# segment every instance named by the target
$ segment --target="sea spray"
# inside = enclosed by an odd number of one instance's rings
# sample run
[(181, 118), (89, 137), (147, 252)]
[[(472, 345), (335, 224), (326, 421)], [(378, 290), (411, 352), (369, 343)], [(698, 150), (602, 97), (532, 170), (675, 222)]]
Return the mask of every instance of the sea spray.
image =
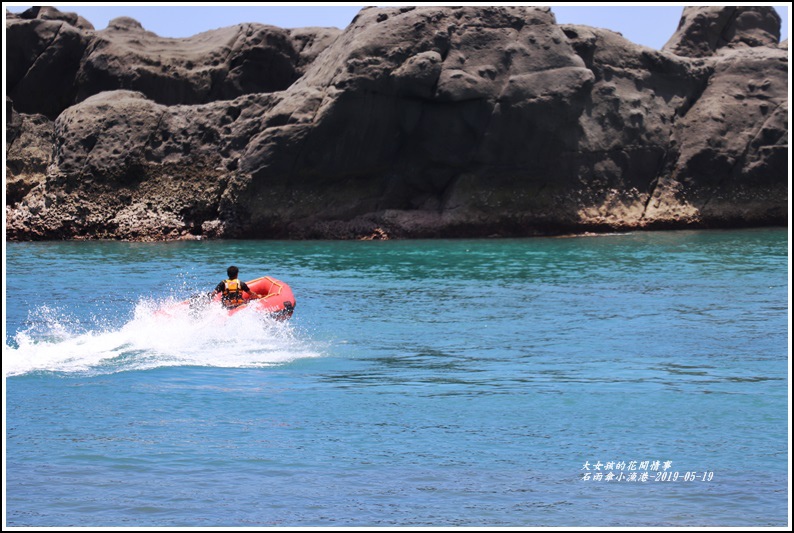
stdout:
[(142, 299), (135, 306), (132, 318), (119, 327), (102, 318), (94, 318), (88, 326), (65, 312), (45, 307), (37, 308), (28, 319), (28, 327), (14, 336), (14, 346), (6, 345), (6, 374), (10, 376), (42, 371), (53, 372), (100, 374), (134, 370), (144, 370), (166, 366), (262, 367), (287, 363), (296, 359), (321, 356), (321, 352), (307, 341), (292, 323), (273, 319), (247, 308), (231, 316), (217, 303), (197, 309), (184, 307), (165, 315), (158, 311), (176, 304), (173, 300), (159, 301)]

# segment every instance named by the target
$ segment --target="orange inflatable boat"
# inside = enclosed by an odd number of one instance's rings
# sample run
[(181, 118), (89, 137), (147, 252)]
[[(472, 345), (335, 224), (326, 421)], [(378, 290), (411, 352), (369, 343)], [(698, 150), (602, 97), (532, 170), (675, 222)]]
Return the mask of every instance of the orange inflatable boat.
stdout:
[[(296, 300), (290, 287), (286, 283), (268, 276), (245, 282), (250, 290), (261, 296), (253, 297), (243, 291), (242, 296), (245, 302), (241, 305), (227, 310), (230, 316), (248, 307), (281, 320), (289, 319), (292, 315), (296, 304)], [(184, 308), (195, 309), (209, 302), (207, 295), (198, 295), (167, 309), (158, 310), (157, 315), (172, 315), (178, 310)], [(210, 301), (220, 303), (222, 295), (218, 293)]]
[[(252, 297), (246, 292), (241, 293), (245, 303), (229, 310), (229, 314), (233, 314), (247, 307), (272, 315), (278, 318), (287, 319), (292, 316), (296, 303), (292, 290), (287, 284), (271, 277), (266, 276), (245, 282), (250, 290), (262, 297)], [(220, 302), (222, 294), (216, 294), (212, 301)]]

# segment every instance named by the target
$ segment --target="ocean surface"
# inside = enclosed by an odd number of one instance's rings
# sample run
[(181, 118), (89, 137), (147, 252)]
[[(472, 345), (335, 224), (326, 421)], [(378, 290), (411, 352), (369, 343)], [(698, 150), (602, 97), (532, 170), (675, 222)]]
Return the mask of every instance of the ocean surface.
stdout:
[[(279, 527), (786, 526), (789, 518), (788, 440), (789, 362), (788, 230), (637, 233), (569, 238), (339, 242), (209, 241), (162, 243), (75, 242), (5, 244), (5, 520), (8, 527)], [(292, 320), (279, 322), (245, 311), (228, 318), (219, 308), (164, 319), (153, 311), (215, 287), (231, 263), (239, 266), (243, 281), (269, 274), (291, 285), (298, 303)]]

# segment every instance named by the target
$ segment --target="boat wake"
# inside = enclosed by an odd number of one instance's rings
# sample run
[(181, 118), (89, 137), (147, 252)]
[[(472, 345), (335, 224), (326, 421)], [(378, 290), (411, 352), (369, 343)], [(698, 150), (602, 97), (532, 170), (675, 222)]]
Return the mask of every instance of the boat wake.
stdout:
[(198, 310), (185, 309), (169, 316), (158, 315), (157, 310), (174, 303), (142, 300), (136, 305), (133, 318), (120, 327), (100, 322), (85, 326), (81, 321), (46, 307), (38, 308), (28, 321), (29, 327), (15, 335), (11, 346), (5, 345), (6, 375), (11, 376), (40, 372), (103, 374), (172, 366), (200, 366), (233, 368), (274, 366), (305, 358), (318, 357), (322, 354), (302, 337), (292, 322), (274, 320), (253, 310), (243, 310), (231, 316), (219, 305), (211, 305)]

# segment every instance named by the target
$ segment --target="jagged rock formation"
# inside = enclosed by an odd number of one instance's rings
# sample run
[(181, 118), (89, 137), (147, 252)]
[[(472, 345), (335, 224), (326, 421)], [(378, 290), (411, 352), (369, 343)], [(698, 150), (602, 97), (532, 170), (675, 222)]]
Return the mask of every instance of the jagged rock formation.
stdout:
[(364, 8), (347, 29), (288, 30), (253, 24), (215, 30), (186, 39), (161, 39), (130, 19), (117, 19), (100, 32), (74, 15), (47, 8), (18, 17), (7, 14), (8, 57), (6, 222), (8, 239), (112, 238), (163, 239), (197, 236), (233, 238), (365, 238), (380, 232), (392, 238), (552, 234), (585, 231), (787, 224), (788, 44), (778, 45), (780, 20), (769, 7), (685, 8), (679, 28), (661, 52), (641, 47), (608, 30), (557, 24), (549, 8), (499, 7)]
[(678, 55), (690, 57), (708, 57), (725, 48), (768, 47), (776, 47), (780, 39), (780, 27), (781, 23), (778, 13), (772, 9), (750, 9), (739, 7), (714, 7), (685, 8), (676, 32), (662, 49)]

